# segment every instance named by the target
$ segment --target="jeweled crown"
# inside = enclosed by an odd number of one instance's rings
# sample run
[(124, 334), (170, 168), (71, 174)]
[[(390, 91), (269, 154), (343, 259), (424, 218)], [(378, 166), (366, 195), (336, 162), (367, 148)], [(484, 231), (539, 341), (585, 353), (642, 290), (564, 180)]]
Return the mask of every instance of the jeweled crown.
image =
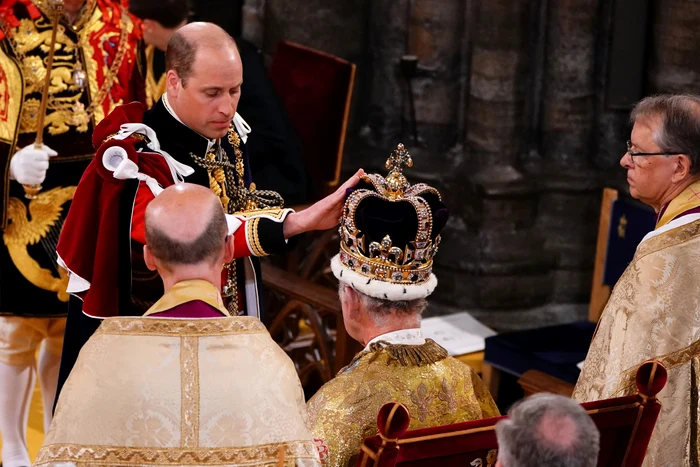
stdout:
[(440, 242), (440, 233), (447, 220), (448, 212), (441, 199), (440, 193), (434, 188), (422, 183), (411, 185), (403, 173), (403, 166), (412, 167), (413, 163), (411, 156), (403, 144), (398, 144), (385, 164), (389, 172), (385, 178), (378, 174), (363, 175), (359, 186), (347, 197), (339, 231), (341, 238), (340, 261), (343, 266), (367, 278), (371, 280), (378, 280), (395, 284), (412, 285), (421, 285), (429, 280), (432, 272), (433, 260)]

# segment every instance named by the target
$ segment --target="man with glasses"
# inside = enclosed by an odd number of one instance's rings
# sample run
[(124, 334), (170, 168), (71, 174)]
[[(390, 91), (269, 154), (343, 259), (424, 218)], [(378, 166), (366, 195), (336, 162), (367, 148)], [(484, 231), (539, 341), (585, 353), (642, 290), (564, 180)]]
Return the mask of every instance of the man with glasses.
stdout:
[(688, 95), (662, 95), (645, 98), (631, 112), (633, 130), (620, 164), (626, 169), (631, 195), (654, 208), (658, 215), (655, 229), (642, 240), (631, 263), (618, 282), (603, 313), (574, 393), (575, 400), (586, 401), (618, 397), (636, 392), (635, 373), (640, 364), (649, 359), (659, 360), (668, 370), (668, 383), (660, 395), (662, 410), (647, 451), (645, 466), (690, 466), (700, 464), (698, 421), (700, 417), (698, 388), (700, 381), (700, 97)]

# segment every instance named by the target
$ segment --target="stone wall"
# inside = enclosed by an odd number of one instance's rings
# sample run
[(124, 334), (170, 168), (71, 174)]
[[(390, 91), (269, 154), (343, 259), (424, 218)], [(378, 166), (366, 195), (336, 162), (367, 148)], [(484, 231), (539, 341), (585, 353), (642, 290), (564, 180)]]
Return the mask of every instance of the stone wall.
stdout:
[[(430, 182), (441, 190), (453, 213), (436, 260), (440, 284), (432, 300), (434, 313), (466, 308), (497, 329), (513, 329), (584, 318), (590, 289), (602, 187), (611, 185), (625, 190), (624, 175), (618, 164), (628, 138), (627, 109), (608, 109), (605, 98), (611, 30), (613, 26), (614, 2), (595, 0), (245, 0), (243, 34), (271, 55), (278, 40), (292, 40), (350, 60), (359, 65), (344, 164), (348, 172), (361, 166), (368, 170), (381, 170), (388, 153), (401, 141), (409, 147), (416, 166), (408, 172), (409, 180)], [(695, 60), (700, 36), (700, 2), (691, 0), (651, 0), (638, 3), (649, 6), (649, 59), (644, 74), (648, 92), (700, 92), (700, 61)], [(400, 60), (406, 55), (418, 57), (418, 68), (410, 81), (401, 73)]]

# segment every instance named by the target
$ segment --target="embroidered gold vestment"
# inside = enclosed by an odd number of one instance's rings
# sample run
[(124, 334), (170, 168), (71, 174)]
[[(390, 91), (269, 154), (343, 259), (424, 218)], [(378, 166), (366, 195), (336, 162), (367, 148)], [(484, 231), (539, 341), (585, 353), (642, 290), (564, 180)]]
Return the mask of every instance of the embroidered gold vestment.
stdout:
[[(39, 466), (79, 465), (84, 466), (115, 466), (134, 465), (167, 466), (210, 465), (225, 466), (320, 466), (317, 449), (310, 434), (302, 387), (292, 362), (270, 336), (263, 324), (254, 317), (175, 319), (118, 317), (105, 319), (97, 331), (84, 347), (59, 397), (53, 422), (35, 464)], [(183, 300), (179, 294), (164, 301), (173, 304)], [(215, 307), (222, 308), (219, 296)]]
[(328, 458), (324, 460), (324, 465), (337, 466), (349, 466), (359, 452), (363, 438), (377, 434), (377, 415), (382, 405), (394, 401), (402, 403), (408, 407), (411, 415), (410, 429), (414, 429), (498, 416), (499, 412), (490, 394), (476, 373), (470, 367), (447, 355), (446, 351), (429, 338), (424, 345), (372, 345), (368, 351), (361, 352), (349, 366), (344, 369), (332, 380), (324, 385), (308, 404), (312, 432), (314, 437), (324, 442), (328, 450)]
[(700, 220), (694, 220), (644, 240), (639, 246), (632, 261), (616, 285), (604, 311), (574, 392), (573, 397), (582, 402), (628, 395), (636, 392), (634, 380), (637, 367), (648, 359), (659, 359), (668, 370), (668, 383), (658, 397), (663, 406), (647, 452), (644, 466), (669, 466), (680, 467), (700, 465), (700, 455), (698, 451), (700, 412), (699, 408), (700, 364)]

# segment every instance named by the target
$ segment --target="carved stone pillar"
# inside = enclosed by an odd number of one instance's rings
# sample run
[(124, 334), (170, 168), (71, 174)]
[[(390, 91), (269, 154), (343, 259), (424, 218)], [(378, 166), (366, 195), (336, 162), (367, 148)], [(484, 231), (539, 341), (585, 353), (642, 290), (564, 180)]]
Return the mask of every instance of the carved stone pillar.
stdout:
[(370, 101), (366, 123), (362, 133), (369, 144), (384, 151), (388, 154), (398, 141), (402, 139), (403, 85), (399, 70), (399, 59), (407, 53), (408, 27), (408, 12), (409, 0), (371, 0), (369, 10), (369, 31), (368, 52), (370, 65), (369, 96)]
[(526, 93), (528, 59), (527, 55), (529, 34), (528, 21), (529, 11), (533, 2), (529, 0), (514, 2), (507, 0), (480, 0), (476, 2), (473, 24), (469, 95), (467, 103), (466, 134), (466, 145), (469, 153), (474, 155), (485, 180), (508, 182), (519, 180), (521, 176), (514, 168), (517, 164), (518, 155), (523, 146), (524, 136), (524, 108)]
[[(355, 62), (361, 53), (363, 33), (365, 25), (365, 8), (366, 0), (306, 0), (302, 2), (286, 0), (264, 0), (265, 18), (264, 49), (266, 53), (273, 53), (277, 42), (281, 40), (293, 41)], [(257, 0), (253, 4), (260, 4), (261, 0)]]
[(265, 7), (266, 1), (267, 0), (246, 0), (242, 7), (242, 36), (247, 40), (262, 49), (264, 39)]
[(589, 167), (588, 161), (592, 150), (595, 98), (595, 64), (598, 0), (561, 0), (548, 3), (549, 11), (547, 33), (547, 47), (544, 82), (542, 138), (542, 151), (547, 170), (558, 171), (564, 169), (566, 174), (573, 175), (578, 171)]
[(700, 24), (700, 2), (688, 0), (658, 0), (653, 2), (651, 18), (652, 24), (652, 50), (650, 67), (648, 76), (650, 91), (656, 93), (698, 93), (700, 78), (700, 62), (697, 55), (697, 45), (700, 41), (700, 28), (696, 25)]
[(557, 302), (584, 302), (589, 294), (599, 211), (600, 185), (591, 167), (592, 154), (595, 149), (595, 63), (599, 0), (560, 0), (548, 3), (548, 11), (542, 123), (542, 163), (540, 179), (544, 190), (540, 199), (538, 225), (546, 241), (545, 248), (557, 260), (553, 275), (554, 290), (553, 300)]
[(468, 98), (466, 104), (466, 159), (457, 171), (461, 179), (472, 183), (462, 184), (462, 196), (457, 197), (470, 207), (460, 214), (471, 235), (463, 236), (462, 250), (472, 253), (463, 264), (465, 271), (455, 273), (455, 288), (461, 283), (471, 284), (477, 307), (501, 309), (523, 308), (544, 303), (550, 295), (549, 260), (542, 250), (542, 240), (533, 229), (537, 200), (537, 192), (533, 183), (525, 178), (518, 169), (520, 155), (525, 149), (525, 109), (529, 73), (532, 59), (528, 54), (532, 31), (531, 19), (535, 1), (481, 0), (475, 2), (471, 36), (471, 57)]
[[(460, 103), (460, 53), (465, 30), (465, 0), (414, 0), (411, 12), (409, 36), (409, 53), (417, 57), (419, 66), (418, 75), (413, 80), (413, 97), (415, 101), (415, 113), (421, 146), (426, 146), (433, 154), (433, 164), (437, 170), (444, 172), (449, 166), (447, 159), (448, 150), (455, 145), (457, 134), (457, 116)], [(408, 121), (411, 116), (404, 111), (404, 118)]]
[(615, 187), (624, 191), (628, 186), (626, 182), (626, 171), (620, 166), (619, 162), (625, 151), (625, 143), (629, 136), (629, 113), (627, 109), (611, 109), (607, 107), (606, 96), (611, 63), (610, 62), (610, 40), (612, 36), (615, 2), (602, 2), (600, 14), (598, 36), (596, 48), (596, 80), (595, 84), (596, 92), (596, 148), (593, 159), (594, 167), (602, 170), (603, 185)]

